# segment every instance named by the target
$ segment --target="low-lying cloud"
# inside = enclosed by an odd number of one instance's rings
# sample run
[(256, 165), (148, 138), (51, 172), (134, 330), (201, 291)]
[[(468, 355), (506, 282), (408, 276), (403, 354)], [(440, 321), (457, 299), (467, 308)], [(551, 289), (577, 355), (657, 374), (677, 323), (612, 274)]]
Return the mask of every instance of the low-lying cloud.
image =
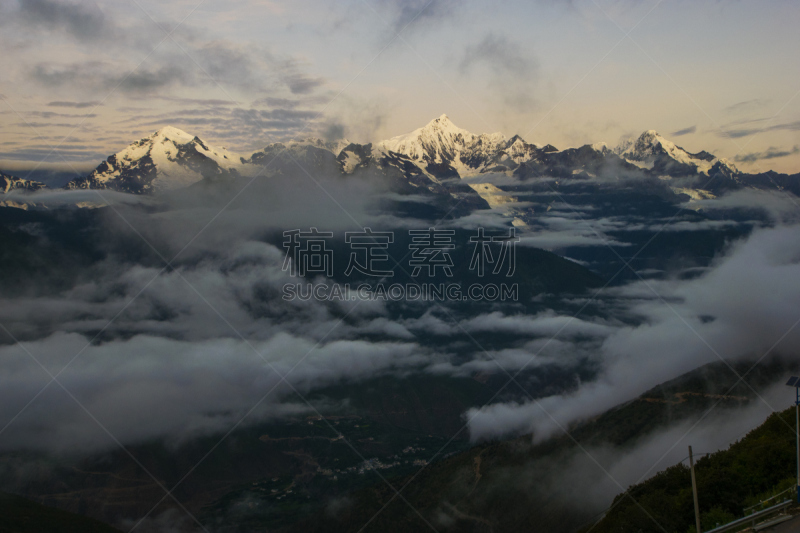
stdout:
[(617, 289), (617, 294), (633, 303), (630, 310), (644, 319), (642, 324), (615, 328), (605, 337), (598, 355), (604, 370), (596, 381), (585, 384), (573, 393), (545, 398), (530, 403), (500, 403), (469, 410), (466, 414), (472, 438), (478, 440), (522, 433), (533, 433), (535, 440), (541, 441), (575, 421), (595, 415), (636, 396), (656, 385), (706, 363), (717, 361), (759, 357), (769, 354), (794, 354), (800, 347), (800, 330), (796, 327), (800, 318), (796, 304), (800, 299), (800, 247), (795, 236), (799, 226), (782, 226), (757, 230), (746, 240), (737, 244), (705, 274), (690, 281), (664, 280), (639, 281)]
[[(342, 380), (370, 377), (395, 369), (409, 368), (424, 363), (423, 353), (414, 343), (350, 341), (336, 341), (319, 344), (287, 334), (279, 334), (266, 341), (247, 342), (233, 339), (219, 339), (197, 343), (173, 340), (164, 337), (142, 336), (87, 347), (87, 338), (77, 334), (58, 333), (39, 341), (0, 348), (0, 359), (3, 363), (0, 409), (0, 420), (9, 421), (24, 407), (24, 398), (34, 398), (50, 379), (39, 363), (55, 375), (78, 353), (74, 361), (6, 431), (0, 445), (4, 449), (41, 449), (51, 451), (96, 451), (115, 446), (98, 422), (115, 438), (126, 444), (137, 443), (156, 438), (179, 442), (195, 436), (226, 431), (250, 411), (248, 423), (309, 411), (311, 407), (295, 399), (288, 403), (280, 402), (295, 389), (303, 394), (313, 388)], [(280, 380), (285, 375), (291, 387)]]
[[(677, 375), (718, 358), (705, 342), (726, 359), (761, 355), (791, 327), (800, 297), (800, 249), (794, 237), (799, 226), (783, 217), (773, 219), (787, 225), (757, 230), (747, 239), (733, 245), (704, 272), (690, 280), (669, 276), (607, 289), (592, 303), (586, 295), (559, 299), (558, 307), (525, 312), (526, 303), (469, 311), (410, 304), (399, 311), (385, 302), (360, 299), (344, 302), (282, 300), (280, 287), (293, 280), (282, 268), (286, 251), (268, 238), (288, 229), (313, 227), (340, 232), (362, 226), (377, 228), (407, 227), (411, 222), (374, 209), (377, 199), (392, 196), (379, 175), (342, 176), (320, 163), (313, 174), (319, 186), (288, 159), (251, 181), (243, 177), (209, 193), (197, 187), (153, 198), (94, 191), (44, 191), (24, 196), (49, 207), (105, 199), (114, 208), (94, 212), (101, 232), (90, 234), (104, 258), (84, 267), (62, 266), (0, 302), (0, 322), (55, 374), (73, 355), (81, 353), (62, 375), (64, 385), (124, 443), (161, 438), (179, 440), (230, 428), (276, 382), (261, 354), (284, 373), (310, 350), (309, 359), (294, 371), (290, 382), (303, 392), (344, 380), (361, 380), (387, 373), (471, 377), (478, 373), (503, 374), (554, 366), (568, 370), (598, 368), (599, 378), (577, 383), (567, 393), (540, 398), (540, 405), (507, 399), (466, 413), (474, 440), (531, 432), (541, 440), (572, 422), (597, 414)], [(81, 411), (54, 383), (0, 438), (4, 449), (33, 446), (57, 449), (96, 449), (113, 444), (77, 414)], [(565, 206), (553, 203), (552, 215), (540, 217), (543, 232), (557, 233), (562, 245), (574, 245), (574, 238), (637, 228), (652, 231), (659, 222), (600, 215), (591, 205)], [(48, 382), (48, 375), (8, 338), (0, 359), (1, 423), (7, 423)], [(288, 402), (285, 385), (281, 385), (251, 420), (258, 421), (308, 408)], [(764, 205), (762, 191), (737, 193), (699, 205)], [(800, 344), (800, 333), (791, 330), (775, 350), (781, 354)], [(725, 221), (701, 219), (678, 228), (720, 229)], [(126, 429), (111, 415), (121, 412), (138, 427)], [(152, 400), (172, 404), (155, 418)], [(42, 229), (31, 223), (20, 228), (34, 236)], [(49, 275), (61, 282), (57, 291), (47, 289)], [(41, 439), (48, 426), (57, 439)], [(789, 203), (774, 208), (789, 213)], [(587, 314), (571, 317), (587, 305)], [(590, 244), (606, 246), (602, 238)]]

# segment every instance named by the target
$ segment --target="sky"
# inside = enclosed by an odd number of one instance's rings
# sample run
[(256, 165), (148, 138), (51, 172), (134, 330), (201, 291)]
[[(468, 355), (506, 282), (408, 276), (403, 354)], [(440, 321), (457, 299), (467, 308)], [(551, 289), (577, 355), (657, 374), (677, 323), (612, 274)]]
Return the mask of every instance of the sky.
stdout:
[(406, 133), (445, 113), (459, 126), (477, 133), (497, 131), (561, 148), (603, 141), (611, 145), (652, 128), (691, 152), (705, 150), (734, 161), (744, 171), (800, 172), (800, 36), (796, 31), (800, 10), (791, 0), (769, 2), (700, 0), (553, 0), (481, 2), (466, 0), (345, 0), (341, 1), (183, 0), (166, 3), (149, 0), (115, 1), (10, 0), (0, 3), (0, 97), (0, 169), (24, 177), (34, 168), (85, 173), (112, 153), (168, 124), (185, 130), (212, 144), (247, 154), (271, 142), (312, 136), (370, 142)]
[[(228, 209), (208, 200), (201, 188), (161, 199), (155, 210), (147, 197), (103, 192), (114, 208), (96, 215), (103, 230), (86, 238), (104, 257), (90, 266), (67, 262), (37, 276), (35, 287), (0, 297), (0, 322), (23, 343), (0, 345), (0, 452), (22, 449), (92, 453), (162, 437), (176, 441), (227, 431), (252, 411), (248, 424), (311, 411), (294, 397), (344, 381), (412, 374), (460, 377), (495, 371), (597, 367), (597, 378), (532, 402), (503, 399), (464, 412), (473, 442), (531, 433), (542, 439), (705, 363), (800, 352), (797, 305), (800, 300), (800, 226), (795, 199), (768, 191), (743, 190), (695, 204), (724, 214), (684, 226), (684, 219), (608, 215), (591, 203), (535, 205), (540, 231), (523, 236), (521, 247), (607, 246), (604, 233), (692, 231), (755, 224), (752, 234), (728, 245), (700, 275), (682, 276), (697, 267), (688, 258), (675, 273), (610, 287), (577, 319), (588, 302), (569, 296), (554, 309), (527, 316), (511, 306), (454, 318), (443, 308), (400, 313), (379, 301), (334, 302), (284, 301), (276, 296), (291, 279), (282, 269), (286, 251), (262, 240), (277, 229), (315, 225), (325, 230), (351, 229), (353, 218), (377, 228), (417, 224), (373, 209), (385, 186), (369, 174), (316, 176), (325, 185), (298, 188), (299, 169), (256, 182)], [(0, 0), (0, 170), (24, 177), (47, 171), (79, 175), (136, 140), (168, 124), (245, 155), (271, 142), (313, 136), (369, 143), (408, 132), (443, 114), (470, 132), (501, 132), (561, 148), (605, 141), (610, 145), (653, 128), (689, 151), (708, 150), (747, 171), (800, 172), (800, 11), (796, 1), (712, 0), (340, 0), (336, 1), (156, 0)], [(787, 400), (783, 387), (733, 423), (705, 423), (692, 438), (721, 447)], [(656, 444), (687, 437), (679, 425), (643, 444), (639, 455), (630, 453), (609, 468), (627, 483), (642, 475), (644, 453), (673, 462)], [(725, 209), (758, 207), (772, 214), (764, 224), (725, 220)], [(72, 206), (96, 191), (59, 191), (37, 195)], [(465, 340), (466, 332), (509, 338), (486, 349)], [(460, 218), (458, 224), (490, 225), (499, 213)], [(173, 259), (169, 270), (153, 259), (152, 252)], [(595, 486), (608, 499), (618, 488)], [(64, 389), (49, 385), (51, 375), (59, 375)], [(99, 420), (119, 443), (97, 428)], [(101, 330), (105, 342), (92, 343)]]

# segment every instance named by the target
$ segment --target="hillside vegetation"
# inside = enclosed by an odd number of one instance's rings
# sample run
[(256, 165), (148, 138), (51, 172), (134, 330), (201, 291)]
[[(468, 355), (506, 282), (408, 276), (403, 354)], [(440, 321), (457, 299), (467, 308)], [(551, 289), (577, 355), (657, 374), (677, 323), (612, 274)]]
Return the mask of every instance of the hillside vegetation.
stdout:
[[(796, 466), (795, 447), (795, 409), (793, 407), (769, 416), (764, 423), (727, 449), (702, 458), (695, 464), (702, 526), (705, 530), (742, 516), (744, 508), (757, 502), (760, 497), (792, 485)], [(671, 532), (683, 533), (694, 529), (694, 513), (689, 466), (678, 464), (633, 487), (617, 497), (607, 515), (591, 530), (598, 533), (611, 532)]]

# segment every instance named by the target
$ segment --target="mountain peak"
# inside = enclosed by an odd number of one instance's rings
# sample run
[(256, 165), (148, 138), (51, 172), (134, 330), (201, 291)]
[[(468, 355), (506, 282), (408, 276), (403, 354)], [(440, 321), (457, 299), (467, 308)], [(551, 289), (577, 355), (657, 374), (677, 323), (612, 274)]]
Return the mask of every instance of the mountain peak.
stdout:
[(150, 137), (154, 139), (159, 138), (163, 138), (174, 141), (178, 143), (183, 144), (190, 142), (196, 137), (180, 129), (170, 125), (161, 128), (152, 134)]
[(35, 181), (24, 179), (4, 173), (0, 171), (0, 194), (8, 193), (13, 190), (35, 191), (47, 187), (42, 183)]
[[(313, 137), (271, 144), (246, 159), (223, 148), (214, 148), (191, 134), (171, 125), (165, 126), (111, 156), (89, 175), (69, 182), (67, 188), (110, 188), (125, 192), (148, 193), (188, 186), (206, 177), (229, 176), (247, 173), (253, 164), (287, 149), (309, 157), (312, 162), (324, 161), (327, 156), (318, 151), (330, 151), (347, 174), (373, 160), (381, 166), (394, 166), (410, 176), (427, 177), (436, 183), (455, 177), (469, 177), (488, 172), (516, 172), (524, 162), (532, 162), (522, 172), (549, 172), (550, 167), (573, 165), (583, 169), (586, 162), (573, 158), (572, 151), (593, 161), (614, 153), (632, 165), (659, 176), (679, 177), (708, 172), (714, 165), (734, 176), (739, 173), (732, 163), (718, 159), (708, 152), (691, 153), (663, 137), (655, 130), (646, 130), (637, 137), (631, 137), (612, 150), (604, 143), (586, 145), (598, 154), (588, 154), (586, 150), (563, 151), (563, 156), (547, 156), (560, 151), (551, 145), (540, 146), (528, 143), (517, 134), (507, 140), (502, 133), (475, 134), (456, 126), (446, 114), (442, 114), (423, 126), (405, 134), (373, 144), (354, 144), (346, 139), (328, 140)], [(16, 180), (13, 187), (22, 187), (22, 183)], [(6, 190), (12, 186), (7, 181)]]
[(157, 191), (172, 190), (189, 186), (208, 176), (217, 176), (238, 168), (241, 164), (240, 157), (222, 148), (214, 148), (207, 145), (197, 137), (173, 126), (164, 126), (150, 135), (132, 143), (119, 152), (110, 156), (88, 175), (69, 182), (65, 187), (69, 189), (97, 188), (102, 189), (110, 188), (119, 191), (139, 194)]
[(423, 127), (411, 133), (411, 135), (417, 134), (417, 132), (423, 132), (432, 131), (466, 135), (472, 135), (471, 133), (455, 125), (452, 121), (446, 114), (442, 114), (442, 115), (432, 120)]
[(411, 160), (419, 162), (430, 175), (444, 176), (465, 175), (475, 173), (489, 163), (507, 144), (504, 135), (499, 133), (477, 135), (455, 125), (445, 113), (424, 126), (406, 134), (382, 141), (376, 145), (377, 150), (385, 153), (401, 155)]
[(638, 138), (625, 141), (618, 147), (618, 152), (624, 153), (628, 159), (632, 159), (641, 160), (659, 153), (673, 152), (678, 147), (660, 135), (656, 130), (651, 129), (643, 132)]
[(629, 162), (637, 166), (672, 175), (699, 173), (708, 173), (716, 159), (713, 155), (707, 152), (691, 153), (662, 136), (655, 130), (644, 131), (635, 141), (631, 139), (622, 142), (614, 151)]
[(656, 130), (651, 129), (644, 132), (636, 139), (636, 144), (641, 145), (648, 146), (652, 146), (663, 143), (666, 139), (659, 134)]

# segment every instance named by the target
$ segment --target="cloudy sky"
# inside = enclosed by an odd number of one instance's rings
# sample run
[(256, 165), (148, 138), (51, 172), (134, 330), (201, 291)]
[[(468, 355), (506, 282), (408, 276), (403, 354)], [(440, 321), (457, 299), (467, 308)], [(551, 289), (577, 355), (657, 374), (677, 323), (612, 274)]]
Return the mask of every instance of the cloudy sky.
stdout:
[(792, 0), (770, 2), (701, 0), (557, 0), (481, 2), (466, 0), (344, 0), (339, 2), (243, 0), (116, 1), (8, 0), (0, 3), (0, 43), (2, 47), (0, 169), (20, 174), (39, 162), (83, 171), (133, 141), (168, 123), (200, 136), (208, 142), (246, 153), (276, 140), (313, 135), (367, 142), (402, 134), (446, 112), (457, 125), (475, 132), (496, 131), (562, 147), (606, 140), (610, 144), (653, 128), (692, 152), (704, 149), (733, 160), (744, 170), (800, 171), (800, 78), (797, 25), (800, 11)]

